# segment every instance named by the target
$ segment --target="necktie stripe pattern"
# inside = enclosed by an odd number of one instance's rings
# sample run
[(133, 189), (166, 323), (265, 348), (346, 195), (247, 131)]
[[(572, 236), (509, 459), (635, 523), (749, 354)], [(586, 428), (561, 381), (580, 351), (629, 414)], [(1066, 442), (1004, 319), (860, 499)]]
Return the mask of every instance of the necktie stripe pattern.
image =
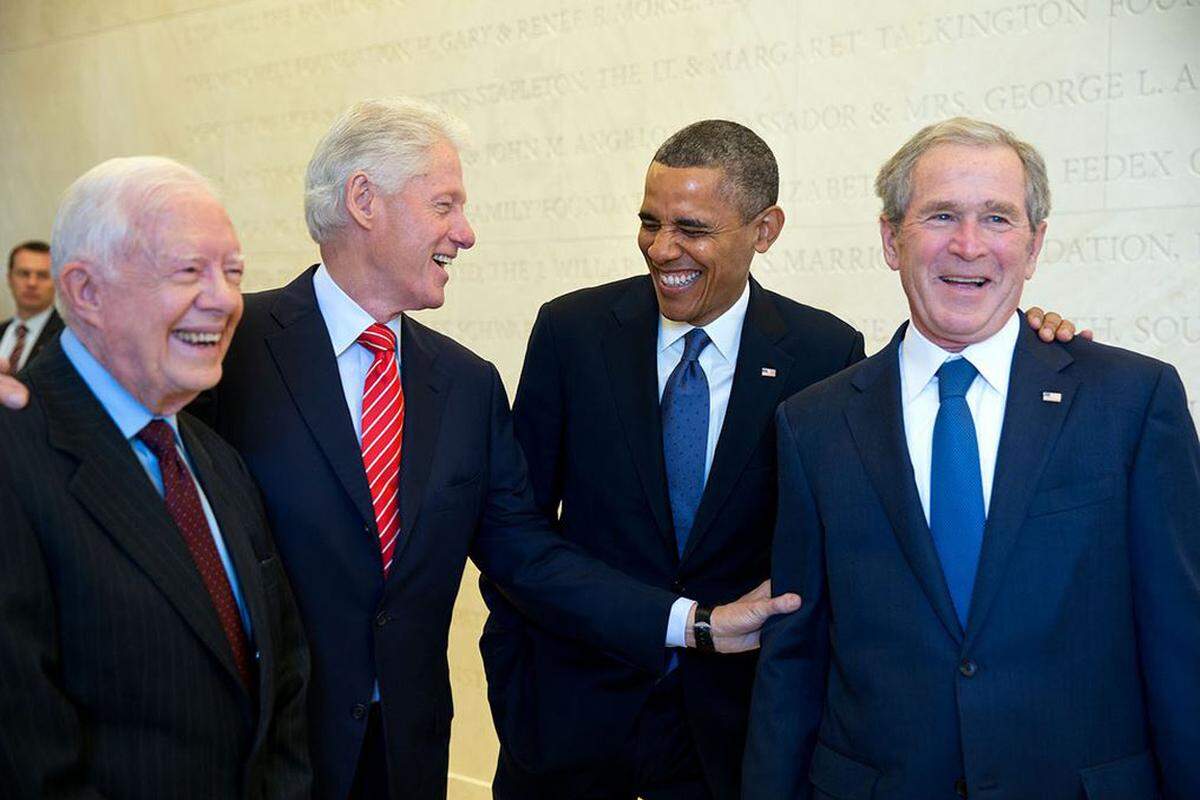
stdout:
[(174, 432), (164, 420), (154, 419), (136, 435), (156, 457), (163, 482), (165, 503), (169, 514), (181, 533), (211, 599), (231, 650), (237, 671), (244, 685), (251, 690), (254, 686), (249, 644), (224, 566), (221, 561), (193, 479), (176, 448)]
[(362, 431), (361, 445), (364, 466), (376, 520), (383, 573), (388, 574), (400, 531), (400, 516), (398, 502), (399, 471), (404, 425), (404, 399), (396, 358), (396, 337), (390, 329), (379, 323), (373, 323), (356, 340), (371, 352), (374, 359), (365, 377), (361, 419)]
[(934, 427), (931, 467), (930, 530), (961, 625), (966, 629), (974, 582), (981, 550), (985, 519), (978, 443), (972, 415), (965, 396), (977, 374), (977, 369), (964, 358), (946, 361), (938, 371), (939, 405)]
[(663, 430), (663, 452), (678, 553), (682, 557), (703, 491), (710, 407), (709, 388), (706, 375), (698, 360), (701, 353), (711, 340), (702, 328), (695, 328), (685, 335), (685, 351), (679, 363), (671, 373), (664, 389), (660, 410)]
[(16, 337), (14, 346), (9, 356), (9, 370), (13, 375), (17, 372), (20, 366), (20, 361), (25, 348), (28, 331), (28, 327), (22, 322), (18, 322), (15, 331)]

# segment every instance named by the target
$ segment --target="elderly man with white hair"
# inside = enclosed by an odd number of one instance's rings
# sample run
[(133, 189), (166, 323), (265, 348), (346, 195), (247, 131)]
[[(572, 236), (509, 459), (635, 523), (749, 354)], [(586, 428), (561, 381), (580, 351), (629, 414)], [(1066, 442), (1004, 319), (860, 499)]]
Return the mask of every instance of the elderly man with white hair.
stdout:
[(22, 412), (0, 411), (0, 683), (0, 794), (7, 798), (302, 798), (312, 790), (304, 705), (309, 664), (296, 611), (255, 487), (238, 455), (205, 425), (180, 410), (221, 377), (221, 362), (242, 312), (240, 245), (226, 213), (201, 175), (166, 158), (110, 159), (87, 172), (67, 190), (53, 227), (52, 270), (68, 327), (23, 374), (33, 398)]

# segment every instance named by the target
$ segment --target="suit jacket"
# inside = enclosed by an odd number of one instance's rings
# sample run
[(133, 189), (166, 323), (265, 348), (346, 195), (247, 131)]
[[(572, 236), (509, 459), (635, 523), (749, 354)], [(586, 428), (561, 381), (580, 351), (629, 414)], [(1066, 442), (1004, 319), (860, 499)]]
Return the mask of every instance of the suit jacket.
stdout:
[[(531, 336), (515, 404), (516, 433), (528, 457), (537, 504), (565, 538), (634, 578), (710, 604), (733, 600), (766, 579), (775, 505), (774, 409), (785, 397), (863, 357), (863, 337), (837, 318), (764, 290), (753, 279), (728, 409), (700, 506), (682, 560), (677, 552), (663, 462), (656, 359), (659, 311), (649, 276), (641, 276), (571, 293), (543, 306)], [(656, 677), (522, 619), (484, 579), (482, 586), (492, 612), (481, 642), (493, 714), (503, 744), (523, 767), (537, 772), (600, 764), (627, 742)], [(710, 787), (718, 797), (735, 797), (756, 655), (708, 655), (686, 650), (680, 664), (686, 707)], [(775, 377), (762, 376), (764, 366), (776, 369)]]
[(306, 798), (311, 786), (304, 709), (308, 664), (294, 603), (267, 529), (258, 495), (240, 459), (213, 432), (183, 412), (178, 417), (181, 436), (216, 517), (239, 580), (260, 658), (256, 691), (248, 692), (238, 677), (222, 626), (188, 549), (132, 449), (55, 341), (23, 372), (33, 400), (22, 412), (0, 412), (0, 544), (0, 794), (6, 798)]
[(764, 629), (744, 781), (746, 798), (951, 798), (957, 787), (972, 797), (1115, 800), (1200, 798), (1200, 464), (1200, 448), (1176, 370), (1158, 361), (1084, 340), (1046, 345), (1023, 326), (1015, 351), (988, 517), (966, 630), (960, 628), (918, 496), (904, 435), (897, 353), (902, 332), (879, 354), (788, 401), (779, 411), (780, 507), (772, 570), (776, 591), (799, 591), (805, 607)]
[[(38, 337), (31, 342), (27, 342), (26, 346), (29, 350), (29, 356), (25, 362), (25, 366), (29, 366), (35, 357), (50, 343), (56, 340), (64, 327), (64, 323), (56, 309), (52, 309), (48, 318)], [(14, 322), (16, 318), (11, 318), (0, 323), (0, 338), (4, 335), (8, 327)]]
[(406, 404), (400, 482), (401, 533), (387, 580), (382, 575), (375, 520), (358, 442), (350, 418), (326, 326), (315, 300), (311, 268), (284, 288), (247, 296), (244, 317), (225, 361), (224, 374), (210, 405), (218, 429), (241, 453), (262, 490), (270, 522), (296, 594), (313, 653), (310, 727), (318, 797), (343, 799), (351, 785), (365, 729), (365, 712), (378, 679), (394, 797), (444, 798), (452, 708), (446, 651), (451, 612), (468, 555), (524, 610), (544, 624), (596, 641), (650, 671), (659, 666), (672, 593), (634, 583), (584, 557), (552, 532), (533, 504), (521, 451), (513, 438), (507, 397), (495, 367), (454, 342), (405, 316), (401, 336), (401, 372)]

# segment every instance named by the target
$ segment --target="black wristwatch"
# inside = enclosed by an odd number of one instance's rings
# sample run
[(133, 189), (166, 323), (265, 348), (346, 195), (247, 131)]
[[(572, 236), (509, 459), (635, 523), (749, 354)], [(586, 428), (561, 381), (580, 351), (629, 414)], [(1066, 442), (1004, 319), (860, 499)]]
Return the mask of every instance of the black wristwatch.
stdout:
[(711, 615), (713, 611), (712, 607), (698, 604), (696, 609), (693, 626), (693, 634), (695, 646), (698, 651), (711, 653), (715, 651), (711, 628)]

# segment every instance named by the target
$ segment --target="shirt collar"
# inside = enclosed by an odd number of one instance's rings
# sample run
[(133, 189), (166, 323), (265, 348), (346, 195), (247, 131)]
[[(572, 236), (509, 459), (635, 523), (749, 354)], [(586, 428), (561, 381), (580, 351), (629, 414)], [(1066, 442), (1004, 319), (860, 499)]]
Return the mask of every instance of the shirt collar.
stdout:
[[(138, 401), (95, 357), (68, 327), (62, 334), (60, 340), (62, 349), (85, 383), (119, 429), (124, 438), (132, 440), (155, 416)], [(178, 443), (179, 435), (176, 414), (161, 418), (171, 426)]]
[(907, 404), (923, 391), (945, 361), (960, 356), (967, 359), (978, 371), (993, 389), (1003, 397), (1007, 396), (1008, 385), (1013, 354), (1020, 330), (1019, 314), (1015, 312), (999, 331), (983, 341), (969, 345), (957, 354), (944, 350), (931, 342), (909, 321), (900, 352), (900, 360), (904, 379), (905, 395), (902, 401)]
[(24, 324), (30, 332), (39, 331), (45, 325), (54, 309), (53, 303), (42, 311), (32, 316), (26, 320), (21, 320), (20, 317), (14, 317), (14, 324)]
[[(336, 359), (341, 356), (376, 319), (364, 310), (335, 282), (324, 264), (320, 264), (313, 277), (313, 285), (318, 307), (326, 325)], [(384, 324), (396, 334), (398, 355), (401, 332), (401, 315), (397, 316)]]
[[(750, 289), (748, 281), (741, 295), (733, 305), (717, 318), (703, 327), (712, 344), (724, 359), (729, 360), (739, 340), (748, 307)], [(695, 327), (689, 323), (670, 320), (660, 314), (658, 342), (658, 353), (671, 347), (682, 337)]]

